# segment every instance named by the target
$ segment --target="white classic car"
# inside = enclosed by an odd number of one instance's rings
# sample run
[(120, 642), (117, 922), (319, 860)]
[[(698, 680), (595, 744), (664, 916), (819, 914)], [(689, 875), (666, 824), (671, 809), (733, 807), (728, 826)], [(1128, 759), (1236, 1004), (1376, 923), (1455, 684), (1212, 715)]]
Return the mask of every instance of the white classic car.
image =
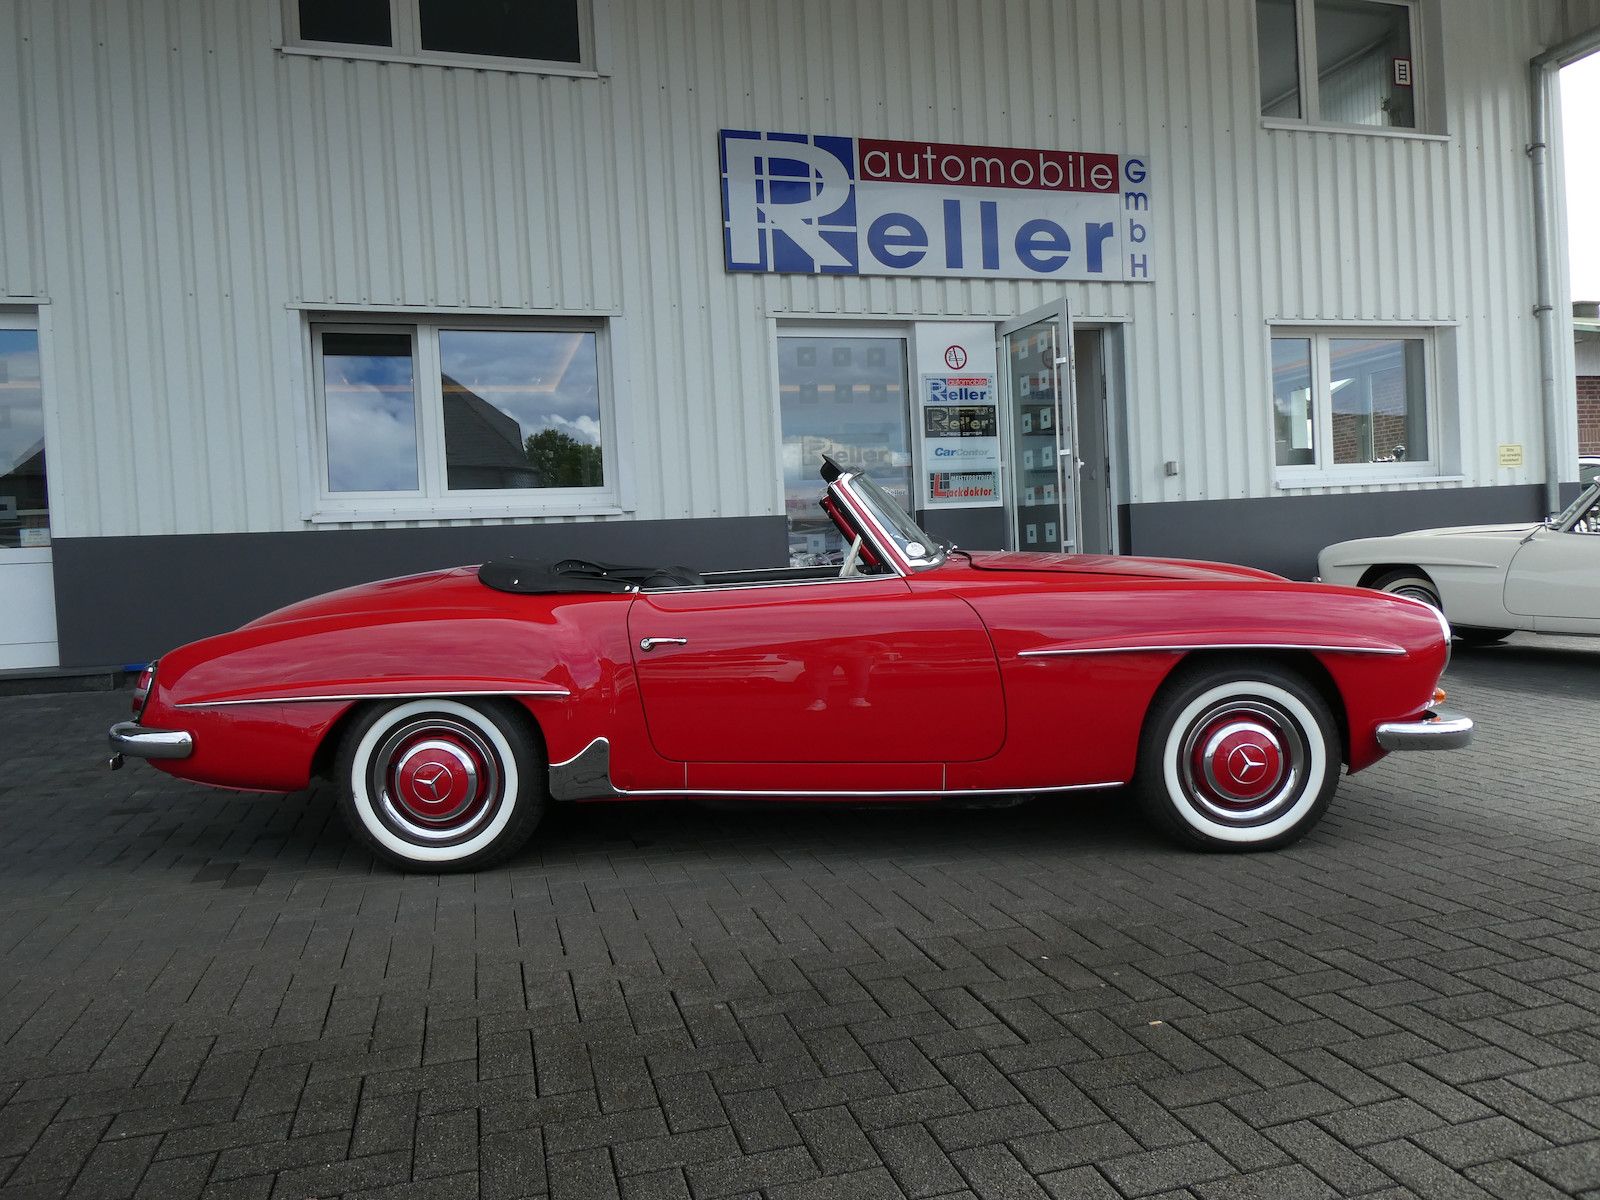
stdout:
[(1593, 480), (1567, 509), (1540, 524), (1492, 525), (1431, 529), (1328, 545), (1319, 555), (1319, 576), (1325, 582), (1363, 586), (1415, 598), (1441, 609), (1462, 641), (1483, 644), (1499, 641), (1515, 630), (1556, 633), (1600, 635), (1600, 479)]

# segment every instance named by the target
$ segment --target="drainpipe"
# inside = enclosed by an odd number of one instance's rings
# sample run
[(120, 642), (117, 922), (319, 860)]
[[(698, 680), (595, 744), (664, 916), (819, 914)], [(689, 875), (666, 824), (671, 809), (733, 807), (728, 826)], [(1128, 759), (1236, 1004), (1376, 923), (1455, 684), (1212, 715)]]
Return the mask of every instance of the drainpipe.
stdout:
[(1570, 322), (1558, 323), (1554, 297), (1553, 240), (1550, 217), (1550, 160), (1551, 118), (1549, 96), (1558, 70), (1600, 49), (1600, 25), (1541, 53), (1531, 61), (1532, 137), (1528, 150), (1532, 170), (1536, 269), (1536, 302), (1533, 310), (1539, 327), (1540, 383), (1546, 482), (1546, 512), (1560, 511), (1559, 425), (1564, 408), (1557, 387), (1558, 338), (1564, 329), (1570, 338)]

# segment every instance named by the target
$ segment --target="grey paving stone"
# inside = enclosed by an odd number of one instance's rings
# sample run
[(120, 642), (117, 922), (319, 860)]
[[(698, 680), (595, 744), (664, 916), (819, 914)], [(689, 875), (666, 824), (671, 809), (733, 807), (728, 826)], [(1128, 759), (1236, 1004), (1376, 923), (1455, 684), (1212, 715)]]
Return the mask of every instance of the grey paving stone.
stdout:
[(1600, 1193), (1600, 812), (1593, 803), (1600, 643), (1517, 637), (1490, 652), (1458, 648), (1446, 686), (1481, 723), (1478, 744), (1462, 755), (1395, 756), (1344, 782), (1324, 826), (1287, 852), (1246, 856), (1192, 856), (1149, 835), (1117, 794), (977, 813), (808, 807), (713, 809), (674, 804), (564, 809), (512, 863), (472, 877), (401, 876), (375, 865), (339, 830), (328, 791), (254, 799), (180, 784), (139, 765), (110, 776), (78, 754), (126, 711), (118, 695), (0, 699), (0, 722), (27, 746), (0, 793), (0, 1193), (17, 1195), (452, 1197), (625, 1197), (629, 1200), (1078, 1197), (1549, 1196)]

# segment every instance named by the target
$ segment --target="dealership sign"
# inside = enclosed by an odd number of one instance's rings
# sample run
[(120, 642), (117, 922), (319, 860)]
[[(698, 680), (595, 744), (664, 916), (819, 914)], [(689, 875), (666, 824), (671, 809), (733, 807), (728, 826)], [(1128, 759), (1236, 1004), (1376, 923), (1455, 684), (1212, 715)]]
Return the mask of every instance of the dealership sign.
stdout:
[(1132, 281), (1152, 278), (1150, 172), (1144, 156), (733, 130), (720, 131), (720, 155), (726, 268), (731, 271), (856, 275), (946, 276), (1070, 280)]

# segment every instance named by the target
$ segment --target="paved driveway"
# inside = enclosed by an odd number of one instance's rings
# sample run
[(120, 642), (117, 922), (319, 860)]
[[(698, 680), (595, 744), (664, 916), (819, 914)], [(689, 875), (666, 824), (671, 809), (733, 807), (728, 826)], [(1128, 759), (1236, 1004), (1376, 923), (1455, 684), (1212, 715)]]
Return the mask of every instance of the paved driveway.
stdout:
[(100, 767), (103, 728), (126, 710), (122, 696), (0, 699), (0, 1191), (8, 1195), (586, 1197), (1043, 1197), (1556, 1196), (1600, 1188), (1600, 643), (1519, 640), (1491, 651), (1459, 651), (1446, 685), (1482, 731), (1470, 752), (1394, 757), (1348, 783), (1321, 829), (1289, 852), (1205, 857), (1171, 848), (1146, 832), (1117, 798), (1052, 800), (1009, 811), (715, 810), (685, 805), (567, 809), (508, 867), (474, 877), (400, 877), (351, 846), (325, 794), (255, 799), (173, 783), (139, 763), (114, 776)]

